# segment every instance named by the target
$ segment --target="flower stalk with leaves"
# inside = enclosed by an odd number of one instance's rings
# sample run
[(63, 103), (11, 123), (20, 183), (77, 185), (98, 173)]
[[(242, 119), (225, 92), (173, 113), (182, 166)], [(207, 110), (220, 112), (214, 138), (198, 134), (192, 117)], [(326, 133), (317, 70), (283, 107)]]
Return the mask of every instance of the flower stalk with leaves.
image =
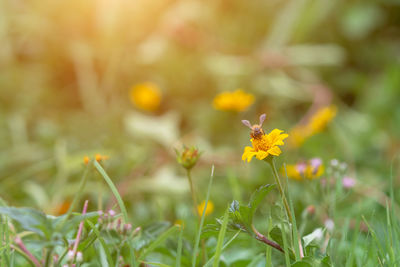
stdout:
[[(288, 134), (283, 133), (283, 131), (278, 129), (273, 129), (270, 133), (266, 134), (262, 128), (262, 125), (265, 120), (266, 116), (265, 114), (262, 114), (259, 119), (259, 124), (251, 125), (248, 120), (242, 120), (243, 124), (251, 129), (251, 134), (250, 132), (252, 146), (245, 147), (244, 152), (242, 156), (242, 160), (245, 161), (250, 162), (254, 155), (257, 159), (266, 161), (271, 167), (273, 175), (275, 180), (283, 202), (288, 219), (292, 226), (295, 226), (294, 219), (279, 176), (276, 166), (275, 161), (275, 157), (280, 155), (282, 152), (279, 146), (285, 145), (284, 144), (283, 140), (287, 138)], [(298, 245), (300, 257), (301, 259), (303, 257), (303, 253), (300, 239)]]
[(252, 147), (248, 146), (246, 147), (242, 156), (242, 160), (245, 161), (250, 162), (255, 155), (258, 160), (264, 160), (269, 163), (272, 169), (273, 174), (284, 204), (288, 218), (292, 222), (292, 217), (290, 209), (286, 198), (284, 192), (275, 164), (274, 156), (279, 156), (282, 152), (279, 146), (285, 145), (284, 144), (283, 140), (287, 138), (289, 134), (283, 134), (283, 130), (275, 129), (268, 134), (265, 134), (262, 128), (262, 125), (267, 115), (262, 114), (259, 120), (259, 124), (251, 125), (248, 120), (242, 120), (243, 124), (251, 129), (250, 137), (252, 137), (250, 140), (252, 144)]

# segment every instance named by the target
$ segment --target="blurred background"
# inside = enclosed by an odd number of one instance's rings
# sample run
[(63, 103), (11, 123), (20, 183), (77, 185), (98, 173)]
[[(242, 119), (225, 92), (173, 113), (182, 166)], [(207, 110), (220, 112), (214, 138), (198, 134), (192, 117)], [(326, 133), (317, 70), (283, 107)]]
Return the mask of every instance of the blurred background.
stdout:
[[(135, 225), (156, 220), (177, 221), (191, 214), (189, 189), (184, 170), (176, 161), (175, 149), (195, 145), (202, 153), (199, 162), (192, 172), (199, 200), (204, 200), (212, 163), (216, 171), (211, 197), (216, 209), (210, 219), (221, 216), (227, 204), (234, 199), (247, 200), (252, 191), (260, 185), (274, 182), (268, 165), (255, 159), (249, 164), (241, 160), (244, 147), (249, 144), (249, 129), (240, 123), (244, 118), (255, 124), (262, 113), (268, 114), (263, 130), (281, 129), (290, 134), (279, 160), (279, 166), (319, 157), (327, 167), (333, 158), (345, 163), (347, 174), (357, 181), (359, 188), (343, 205), (344, 210), (361, 214), (385, 204), (381, 194), (388, 189), (391, 162), (400, 147), (400, 3), (394, 0), (369, 1), (341, 0), (215, 0), (211, 1), (171, 0), (92, 0), (88, 1), (16, 0), (0, 0), (0, 196), (11, 205), (35, 207), (54, 215), (64, 213), (79, 185), (84, 168), (84, 156), (104, 155), (102, 163), (120, 191)], [(90, 199), (91, 210), (112, 207), (115, 203), (104, 181), (93, 170), (85, 191), (85, 198)], [(291, 189), (298, 214), (310, 204), (319, 205), (318, 195), (304, 194), (312, 181), (293, 181)], [(319, 124), (312, 133), (303, 130), (314, 123)], [(368, 200), (359, 201), (364, 194), (369, 196)]]

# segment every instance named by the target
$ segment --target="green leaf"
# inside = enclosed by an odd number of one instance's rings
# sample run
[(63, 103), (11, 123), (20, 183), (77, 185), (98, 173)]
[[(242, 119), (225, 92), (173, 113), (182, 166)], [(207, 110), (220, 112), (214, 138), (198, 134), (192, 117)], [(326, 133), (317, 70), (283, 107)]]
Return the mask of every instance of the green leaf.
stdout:
[(331, 259), (329, 255), (325, 256), (321, 261), (321, 265), (319, 266), (324, 267), (330, 267), (332, 266)]
[(53, 229), (52, 225), (44, 213), (33, 209), (27, 208), (4, 207), (0, 207), (0, 214), (8, 216), (19, 223), (23, 229), (34, 232), (38, 234), (43, 237), (45, 237), (49, 240), (52, 235)]
[[(52, 224), (54, 229), (56, 229), (60, 232), (64, 234), (68, 233), (70, 230), (75, 229), (77, 228), (80, 222), (86, 220), (90, 219), (90, 221), (94, 224), (96, 224), (99, 215), (97, 211), (93, 212), (89, 212), (84, 215), (83, 215), (79, 213), (73, 213), (67, 221), (64, 221), (68, 215), (67, 214), (56, 217), (50, 216), (48, 216), (48, 218)], [(62, 228), (58, 229), (58, 227)]]
[(137, 251), (142, 249), (142, 248), (146, 246), (154, 240), (161, 234), (165, 231), (170, 227), (170, 223), (168, 222), (156, 222), (143, 227), (138, 236), (137, 236), (133, 239), (133, 243), (132, 245)]
[(252, 222), (252, 219), (256, 210), (260, 204), (261, 202), (269, 192), (275, 185), (268, 184), (263, 186), (262, 186), (255, 191), (252, 195), (249, 202), (248, 207), (250, 208), (251, 220)]
[(313, 267), (311, 264), (305, 261), (298, 261), (294, 263), (290, 266), (293, 267)]
[(229, 210), (230, 226), (237, 229), (240, 229), (248, 233), (251, 233), (251, 223), (250, 212), (250, 208), (247, 206), (240, 205), (237, 201), (233, 201), (230, 206)]
[(141, 254), (138, 259), (140, 261), (144, 259), (145, 259), (146, 256), (156, 248), (169, 237), (179, 230), (180, 228), (180, 226), (174, 225), (169, 229), (158, 237), (155, 241), (150, 244), (149, 247), (144, 250)]
[(230, 223), (230, 227), (232, 228), (240, 229), (250, 234), (254, 233), (251, 229), (252, 227), (254, 214), (258, 207), (261, 202), (273, 187), (274, 186), (269, 184), (260, 187), (253, 193), (247, 206), (241, 205), (238, 201), (234, 200), (231, 204), (229, 210)]
[[(280, 225), (275, 225), (271, 230), (269, 233), (269, 235), (271, 238), (272, 239), (282, 247), (284, 247), (284, 240), (282, 235), (282, 231)], [(286, 228), (290, 227), (287, 225), (285, 225), (285, 236), (287, 241), (291, 240), (291, 235)], [(295, 259), (293, 248), (289, 247), (288, 248), (289, 256), (291, 259)], [(292, 244), (292, 242), (288, 242), (288, 244)]]

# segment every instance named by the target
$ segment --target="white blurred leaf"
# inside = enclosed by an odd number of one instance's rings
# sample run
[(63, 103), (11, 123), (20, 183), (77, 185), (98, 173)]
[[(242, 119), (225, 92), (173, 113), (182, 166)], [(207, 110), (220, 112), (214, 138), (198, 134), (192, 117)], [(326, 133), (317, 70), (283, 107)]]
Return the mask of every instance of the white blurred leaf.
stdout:
[(323, 236), (323, 232), (322, 228), (316, 228), (312, 233), (308, 235), (303, 237), (304, 245), (304, 247), (307, 247), (313, 240), (318, 241), (322, 240)]
[(125, 120), (124, 120), (126, 131), (136, 137), (143, 138), (143, 137), (152, 139), (166, 146), (166, 147), (170, 147), (178, 138), (179, 134), (178, 126), (180, 118), (176, 112), (170, 112), (158, 117), (156, 116), (145, 115), (140, 113), (131, 113), (125, 117)]
[(179, 194), (183, 194), (189, 191), (188, 183), (186, 177), (179, 176), (174, 172), (173, 168), (166, 166), (160, 168), (158, 172), (152, 177), (144, 178), (139, 180), (135, 185), (135, 189), (144, 192), (156, 193)]

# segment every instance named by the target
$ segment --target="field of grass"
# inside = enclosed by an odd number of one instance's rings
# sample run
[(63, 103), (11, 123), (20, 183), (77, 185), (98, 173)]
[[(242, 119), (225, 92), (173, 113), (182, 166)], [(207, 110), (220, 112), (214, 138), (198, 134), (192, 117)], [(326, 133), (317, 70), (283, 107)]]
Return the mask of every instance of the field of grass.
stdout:
[(59, 0), (0, 0), (0, 267), (65, 267), (213, 266), (352, 267), (400, 266), (400, 2), (393, 0), (213, 0)]

